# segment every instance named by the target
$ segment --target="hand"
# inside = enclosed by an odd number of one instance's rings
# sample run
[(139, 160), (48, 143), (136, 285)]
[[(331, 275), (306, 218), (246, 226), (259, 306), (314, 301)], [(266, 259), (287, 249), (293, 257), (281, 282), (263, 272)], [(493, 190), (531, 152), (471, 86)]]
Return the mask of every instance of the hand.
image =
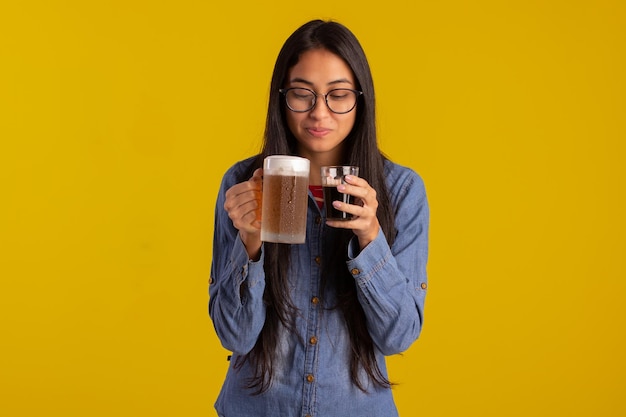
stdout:
[(252, 177), (247, 181), (235, 185), (226, 191), (224, 207), (235, 228), (239, 231), (240, 235), (250, 259), (257, 260), (260, 254), (261, 242), (260, 236), (261, 222), (262, 190), (262, 180), (263, 170), (260, 168), (255, 170)]
[(337, 187), (338, 191), (355, 197), (355, 204), (348, 204), (337, 201), (333, 201), (333, 206), (337, 209), (353, 215), (352, 220), (327, 220), (327, 225), (333, 227), (351, 229), (358, 238), (361, 249), (365, 248), (369, 243), (375, 239), (379, 232), (380, 226), (376, 214), (378, 203), (375, 189), (371, 187), (367, 181), (362, 178), (350, 175), (345, 177), (346, 184), (342, 184)]

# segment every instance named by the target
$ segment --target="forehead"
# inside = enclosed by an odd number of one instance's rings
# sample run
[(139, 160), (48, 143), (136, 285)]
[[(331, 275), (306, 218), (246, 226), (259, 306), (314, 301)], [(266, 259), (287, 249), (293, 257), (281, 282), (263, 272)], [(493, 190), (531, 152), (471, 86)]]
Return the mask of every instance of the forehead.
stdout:
[(323, 85), (335, 82), (338, 80), (344, 80), (348, 83), (354, 84), (354, 76), (348, 64), (339, 56), (325, 49), (313, 49), (305, 52), (300, 55), (299, 60), (288, 72), (288, 82), (294, 82), (294, 80), (306, 81), (316, 85)]

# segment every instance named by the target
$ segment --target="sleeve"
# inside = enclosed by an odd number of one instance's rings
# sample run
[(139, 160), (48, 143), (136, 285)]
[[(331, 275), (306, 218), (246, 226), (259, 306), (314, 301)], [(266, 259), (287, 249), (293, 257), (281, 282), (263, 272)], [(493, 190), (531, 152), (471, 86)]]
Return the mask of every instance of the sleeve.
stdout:
[(238, 232), (234, 227), (224, 207), (225, 193), (236, 181), (231, 169), (224, 177), (216, 200), (213, 246), (213, 254), (209, 290), (209, 314), (212, 320), (214, 327), (223, 347), (238, 354), (245, 354), (252, 350), (262, 329), (265, 319), (265, 307), (263, 303), (263, 296), (265, 285), (263, 262), (264, 256), (262, 247), (259, 261), (254, 262), (249, 259)]
[(398, 232), (391, 249), (381, 229), (375, 240), (358, 254), (358, 242), (355, 238), (350, 244), (347, 265), (356, 282), (358, 297), (367, 318), (367, 326), (375, 344), (384, 355), (392, 355), (406, 350), (418, 338), (422, 328), (424, 305), (427, 285), (426, 266), (428, 254), (428, 241), (429, 209), (423, 182), (417, 174), (411, 171), (412, 175), (400, 186), (400, 195), (396, 199), (396, 228)]

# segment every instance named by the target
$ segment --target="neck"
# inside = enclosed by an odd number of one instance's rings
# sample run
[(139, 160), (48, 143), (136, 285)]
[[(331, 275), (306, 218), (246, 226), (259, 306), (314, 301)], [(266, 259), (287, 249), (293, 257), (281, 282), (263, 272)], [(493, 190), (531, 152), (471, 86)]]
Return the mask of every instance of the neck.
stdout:
[(322, 166), (329, 166), (338, 165), (342, 164), (342, 163), (337, 153), (329, 152), (322, 153), (318, 153), (300, 152), (299, 156), (307, 158), (310, 162), (309, 185), (321, 185), (321, 174), (320, 170)]

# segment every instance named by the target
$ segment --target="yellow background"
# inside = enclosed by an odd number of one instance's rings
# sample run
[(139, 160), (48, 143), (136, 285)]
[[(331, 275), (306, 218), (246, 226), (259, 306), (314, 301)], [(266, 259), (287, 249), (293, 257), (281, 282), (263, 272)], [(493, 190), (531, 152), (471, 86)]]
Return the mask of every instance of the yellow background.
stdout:
[(212, 406), (228, 365), (206, 312), (214, 201), (221, 176), (232, 163), (258, 151), (264, 124), (269, 81), (279, 46), (296, 27), (313, 17), (334, 18), (350, 27), (360, 39), (371, 63), (377, 90), (381, 147), (393, 159), (418, 171), (425, 180), (432, 210), (429, 291), (423, 335), (405, 354), (388, 359), (401, 416), (616, 416), (625, 415), (626, 359), (625, 179), (626, 102), (625, 67), (626, 13), (624, 1), (385, 1), (374, 7), (360, 1), (273, 2), (197, 1), (2, 1), (0, 11), (0, 416), (215, 416)]

